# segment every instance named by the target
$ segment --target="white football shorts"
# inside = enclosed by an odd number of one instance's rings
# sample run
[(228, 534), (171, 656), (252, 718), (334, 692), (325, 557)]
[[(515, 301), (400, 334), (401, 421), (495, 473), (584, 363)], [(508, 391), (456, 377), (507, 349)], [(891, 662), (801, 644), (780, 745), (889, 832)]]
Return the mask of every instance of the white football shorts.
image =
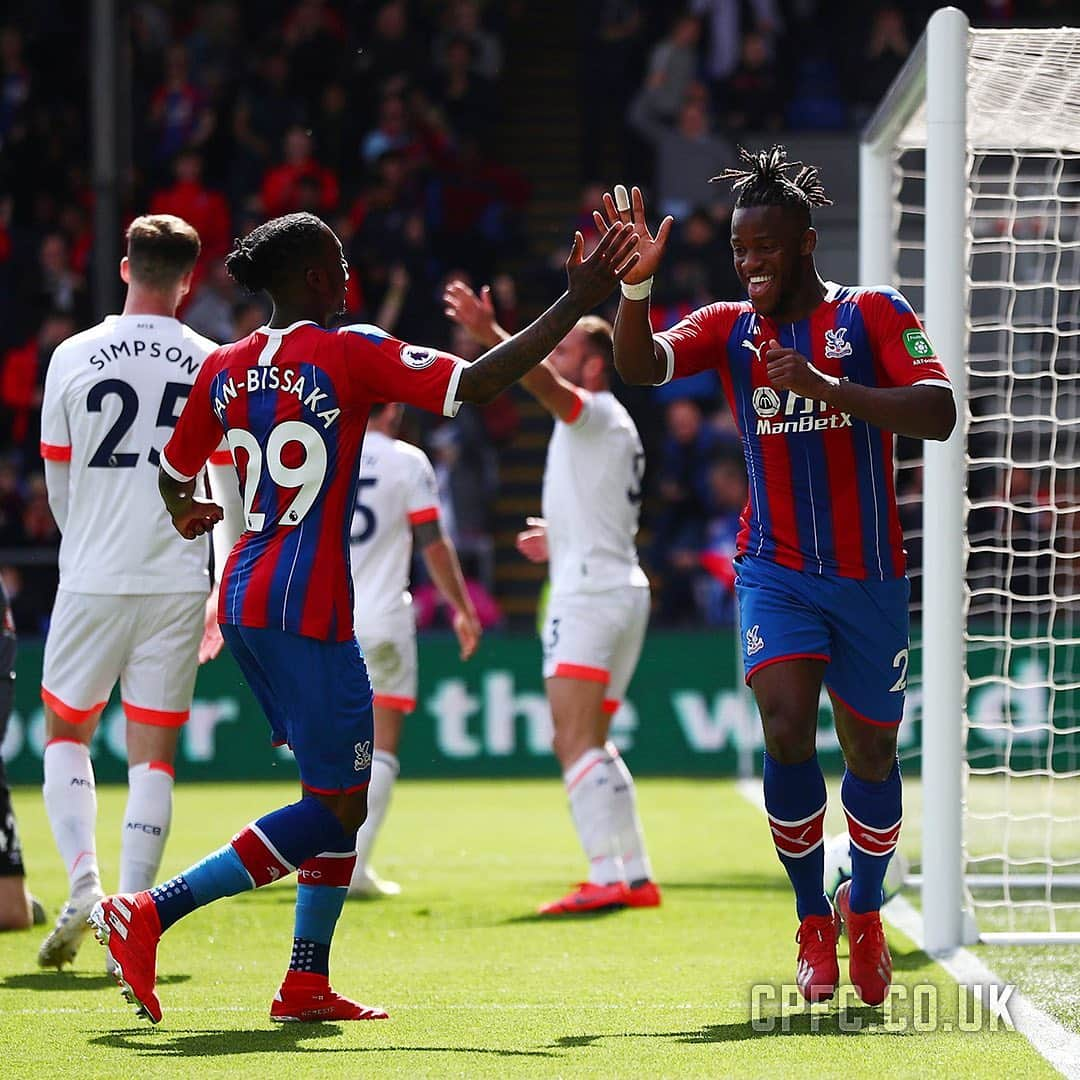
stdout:
[(416, 708), (418, 668), (415, 616), (411, 605), (403, 605), (398, 611), (366, 620), (356, 632), (366, 662), (373, 691), (373, 704), (410, 713)]
[(90, 594), (58, 590), (45, 648), (42, 681), (42, 700), (68, 723), (82, 723), (104, 708), (116, 682), (120, 680), (122, 705), (128, 720), (166, 727), (178, 727), (188, 720), (198, 665), (198, 651), (203, 632), (206, 594), (190, 592), (173, 594), (121, 595)]
[(605, 683), (607, 689), (604, 702), (605, 712), (616, 712), (626, 692), (641, 653), (650, 610), (650, 591), (646, 588), (627, 585), (620, 588), (593, 593), (584, 592), (551, 596), (542, 633), (543, 678), (565, 677)]

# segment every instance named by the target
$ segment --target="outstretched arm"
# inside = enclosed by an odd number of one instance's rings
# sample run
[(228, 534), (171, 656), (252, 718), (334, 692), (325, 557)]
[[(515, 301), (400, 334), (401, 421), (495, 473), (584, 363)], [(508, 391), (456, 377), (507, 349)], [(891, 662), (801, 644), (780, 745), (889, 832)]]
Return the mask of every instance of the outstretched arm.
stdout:
[(633, 385), (655, 385), (663, 382), (667, 371), (667, 357), (654, 342), (649, 315), (649, 294), (652, 278), (661, 260), (673, 223), (671, 216), (663, 219), (654, 236), (647, 226), (642, 191), (635, 185), (628, 198), (625, 187), (617, 184), (614, 197), (606, 192), (603, 198), (604, 211), (594, 211), (594, 220), (599, 230), (608, 229), (618, 223), (631, 224), (638, 239), (639, 261), (623, 279), (625, 286), (638, 286), (639, 298), (628, 297), (624, 288), (614, 326), (614, 356), (616, 368), (624, 382)]
[(444, 533), (438, 520), (420, 524), (414, 527), (414, 544), (420, 551), (428, 571), (437, 589), (447, 602), (453, 612), (453, 628), (459, 641), (461, 660), (466, 661), (475, 653), (482, 634), (482, 627), (466, 587), (454, 545)]
[(458, 401), (487, 404), (542, 360), (569, 331), (577, 320), (606, 298), (637, 262), (636, 248), (638, 241), (632, 226), (620, 225), (607, 230), (594, 251), (587, 259), (582, 259), (584, 240), (580, 233), (575, 234), (574, 246), (567, 261), (568, 289), (553, 305), (528, 327), (491, 349), (462, 371), (457, 393)]
[(781, 347), (774, 339), (766, 353), (768, 378), (775, 388), (789, 390), (803, 397), (823, 401), (829, 405), (877, 427), (897, 434), (916, 438), (943, 441), (952, 433), (956, 420), (956, 408), (952, 391), (945, 386), (918, 385), (891, 387), (870, 387), (824, 375), (795, 350)]
[[(496, 320), (490, 288), (484, 285), (479, 296), (463, 282), (453, 281), (447, 287), (443, 297), (446, 314), (465, 329), (480, 344), (490, 347), (509, 339), (510, 335)], [(561, 377), (546, 358), (522, 377), (521, 385), (540, 402), (547, 411), (557, 419), (568, 420), (579, 408), (579, 393), (571, 383)]]

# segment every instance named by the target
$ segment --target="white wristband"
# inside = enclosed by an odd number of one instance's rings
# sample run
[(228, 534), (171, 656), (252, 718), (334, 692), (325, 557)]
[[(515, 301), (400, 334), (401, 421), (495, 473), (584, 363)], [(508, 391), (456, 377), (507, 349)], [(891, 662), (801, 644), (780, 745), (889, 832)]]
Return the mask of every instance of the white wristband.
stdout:
[(623, 297), (632, 300), (643, 300), (648, 298), (651, 293), (653, 282), (653, 277), (652, 276), (639, 283), (633, 284), (621, 283), (621, 292)]

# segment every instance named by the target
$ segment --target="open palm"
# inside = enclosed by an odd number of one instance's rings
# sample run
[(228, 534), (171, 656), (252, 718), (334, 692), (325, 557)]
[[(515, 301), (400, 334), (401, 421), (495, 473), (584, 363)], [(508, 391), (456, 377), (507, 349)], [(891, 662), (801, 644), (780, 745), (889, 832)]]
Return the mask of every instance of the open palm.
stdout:
[(634, 186), (631, 193), (630, 208), (620, 211), (611, 192), (603, 195), (603, 214), (598, 210), (593, 212), (594, 222), (601, 233), (607, 232), (609, 228), (620, 223), (632, 223), (638, 240), (636, 251), (639, 257), (637, 263), (624, 275), (623, 280), (626, 284), (637, 284), (652, 276), (659, 265), (673, 225), (673, 218), (669, 215), (662, 220), (655, 234), (651, 233), (646, 223), (644, 201), (640, 187)]

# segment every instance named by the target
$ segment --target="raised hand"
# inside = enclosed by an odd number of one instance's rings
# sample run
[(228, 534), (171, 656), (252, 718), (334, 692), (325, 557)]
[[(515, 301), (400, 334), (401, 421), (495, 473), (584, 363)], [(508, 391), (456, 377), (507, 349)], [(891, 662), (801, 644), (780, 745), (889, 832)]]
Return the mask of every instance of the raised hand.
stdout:
[[(610, 192), (603, 195), (603, 211), (593, 211), (594, 223), (602, 233), (617, 224), (631, 223), (638, 240), (637, 252), (640, 257), (623, 279), (627, 284), (637, 284), (653, 276), (662, 258), (673, 224), (673, 218), (669, 215), (662, 220), (655, 234), (651, 233), (646, 223), (644, 201), (640, 187), (634, 186), (630, 194), (629, 207), (622, 210), (618, 209), (615, 198)], [(625, 199), (625, 187), (621, 192)]]
[(466, 284), (454, 279), (447, 286), (443, 294), (444, 312), (449, 318), (467, 331), (472, 338), (487, 348), (496, 345), (506, 336), (497, 323), (490, 286), (483, 286), (479, 296)]
[(617, 224), (603, 230), (602, 238), (588, 258), (583, 258), (584, 240), (580, 232), (575, 233), (573, 248), (566, 262), (569, 298), (583, 311), (587, 312), (607, 298), (621, 280), (635, 268), (639, 257), (635, 249), (639, 243), (633, 225)]

